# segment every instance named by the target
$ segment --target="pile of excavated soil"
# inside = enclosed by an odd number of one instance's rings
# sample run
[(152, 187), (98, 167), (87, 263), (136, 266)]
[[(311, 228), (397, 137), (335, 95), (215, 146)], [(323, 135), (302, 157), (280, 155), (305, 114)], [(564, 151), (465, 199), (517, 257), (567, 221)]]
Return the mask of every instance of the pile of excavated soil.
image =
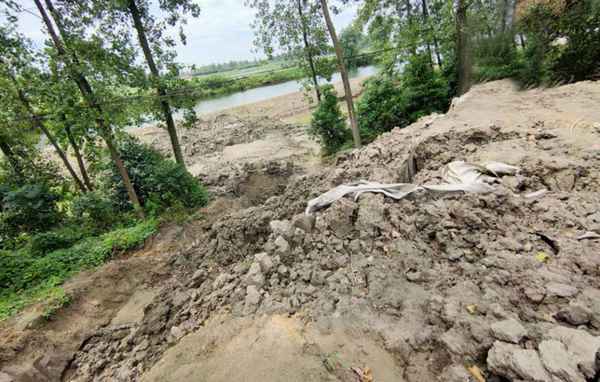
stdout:
[[(428, 117), (402, 130), (395, 129), (364, 148), (339, 156), (336, 165), (317, 174), (288, 177), (286, 189), (251, 207), (218, 216), (197, 237), (191, 246), (170, 259), (171, 276), (145, 307), (143, 316), (125, 325), (107, 325), (86, 340), (61, 368), (64, 381), (336, 381), (477, 381), (533, 381), (556, 382), (597, 381), (600, 377), (600, 241), (592, 233), (600, 233), (600, 85), (593, 81), (544, 90), (517, 91), (508, 80), (479, 85), (453, 105), (448, 114)], [(439, 183), (443, 166), (458, 159), (470, 162), (501, 161), (521, 168), (519, 175), (503, 177), (495, 192), (487, 194), (442, 194), (418, 193), (398, 202), (375, 194), (363, 194), (358, 201), (343, 199), (309, 217), (303, 214), (307, 201), (337, 185), (360, 179), (383, 182)], [(531, 199), (523, 195), (541, 190), (548, 190)], [(53, 364), (50, 354), (41, 364)]]

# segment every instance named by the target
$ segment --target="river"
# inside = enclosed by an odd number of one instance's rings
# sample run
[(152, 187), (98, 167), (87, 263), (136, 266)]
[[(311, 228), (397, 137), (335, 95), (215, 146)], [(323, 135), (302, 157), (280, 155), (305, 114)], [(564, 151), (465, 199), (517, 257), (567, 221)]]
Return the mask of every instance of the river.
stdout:
[[(259, 87), (217, 98), (205, 100), (201, 101), (195, 108), (197, 115), (201, 115), (220, 111), (252, 103), (263, 101), (272, 98), (303, 90), (302, 82), (297, 80), (293, 80), (273, 85)], [(351, 78), (369, 76), (376, 73), (377, 68), (373, 66), (365, 66), (357, 69), (349, 73)], [(330, 82), (337, 82), (341, 80), (340, 73), (335, 73)], [(181, 116), (177, 114), (176, 118)]]

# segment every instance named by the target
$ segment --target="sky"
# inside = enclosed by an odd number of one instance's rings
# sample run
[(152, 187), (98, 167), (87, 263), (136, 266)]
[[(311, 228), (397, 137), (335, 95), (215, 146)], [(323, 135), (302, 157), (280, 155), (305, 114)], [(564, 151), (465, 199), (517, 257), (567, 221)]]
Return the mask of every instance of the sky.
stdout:
[[(254, 35), (250, 24), (254, 17), (253, 10), (248, 7), (244, 6), (244, 0), (195, 0), (202, 8), (200, 18), (188, 18), (188, 23), (184, 28), (187, 38), (187, 45), (184, 46), (180, 44), (176, 47), (178, 62), (189, 65), (194, 64), (199, 66), (214, 63), (259, 58), (263, 58), (262, 54), (255, 52), (253, 45)], [(26, 12), (21, 14), (19, 27), (21, 32), (34, 41), (37, 46), (42, 46), (44, 38), (44, 33), (41, 29), (41, 20), (33, 15)], [(350, 24), (356, 13), (356, 7), (350, 7), (333, 16), (338, 32)], [(32, 0), (21, 0), (22, 6), (27, 10), (37, 14), (37, 10)]]

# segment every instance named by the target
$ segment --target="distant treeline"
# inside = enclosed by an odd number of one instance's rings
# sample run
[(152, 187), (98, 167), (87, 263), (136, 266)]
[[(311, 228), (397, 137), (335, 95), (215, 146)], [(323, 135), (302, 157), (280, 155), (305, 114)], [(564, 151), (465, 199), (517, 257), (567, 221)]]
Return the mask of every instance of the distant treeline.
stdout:
[(278, 63), (285, 67), (286, 60), (288, 61), (287, 57), (283, 55), (279, 55), (270, 59), (238, 60), (233, 60), (221, 63), (216, 63), (200, 66), (192, 65), (190, 69), (190, 73), (195, 76), (206, 75), (236, 70), (241, 70), (259, 67), (274, 63)]

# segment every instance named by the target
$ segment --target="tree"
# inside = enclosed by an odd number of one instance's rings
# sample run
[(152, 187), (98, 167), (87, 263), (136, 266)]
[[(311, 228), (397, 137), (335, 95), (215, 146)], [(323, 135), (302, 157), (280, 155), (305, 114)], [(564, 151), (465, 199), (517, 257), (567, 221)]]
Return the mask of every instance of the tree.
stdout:
[(140, 217), (144, 216), (139, 200), (130, 180), (129, 175), (121, 159), (115, 144), (113, 134), (104, 117), (104, 111), (98, 101), (93, 89), (86, 77), (80, 69), (80, 64), (76, 54), (71, 50), (68, 51), (64, 41), (70, 37), (63, 26), (61, 17), (53, 6), (51, 0), (45, 0), (46, 5), (61, 35), (57, 34), (55, 30), (52, 22), (40, 0), (34, 0), (36, 6), (40, 14), (48, 32), (55, 49), (59, 57), (66, 67), (72, 80), (76, 83), (87, 105), (96, 112), (96, 123), (99, 134), (103, 137), (113, 161), (118, 168), (129, 197), (130, 202)]
[(345, 95), (354, 143), (355, 147), (358, 148), (361, 146), (361, 140), (355, 113), (353, 98), (348, 74), (344, 60), (344, 57), (341, 45), (338, 39), (336, 32), (335, 27), (331, 18), (327, 2), (327, 0), (320, 0), (322, 12), (336, 53), (338, 66), (344, 87)]
[(155, 86), (166, 124), (176, 162), (185, 167), (185, 163), (177, 134), (175, 125), (165, 89), (160, 81), (160, 74), (154, 59), (146, 33), (146, 29), (142, 20), (147, 10), (140, 11), (135, 0), (128, 0), (128, 8), (141, 46), (152, 77), (152, 81)]
[(312, 116), (310, 129), (309, 132), (318, 138), (324, 151), (328, 155), (333, 154), (339, 150), (350, 138), (350, 133), (346, 127), (343, 116), (338, 104), (337, 96), (332, 85), (327, 85), (322, 88), (323, 92), (323, 98)]
[(9, 90), (4, 96), (5, 101), (10, 102), (11, 97), (14, 102), (18, 102), (21, 107), (16, 106), (19, 116), (28, 120), (33, 128), (38, 129), (45, 135), (54, 148), (60, 159), (79, 189), (84, 193), (88, 190), (75, 171), (62, 148), (54, 135), (46, 125), (41, 116), (35, 111), (26, 89), (20, 82), (16, 75), (27, 75), (27, 83), (39, 85), (39, 72), (34, 66), (37, 60), (34, 56), (29, 47), (28, 41), (21, 35), (17, 33), (11, 33), (7, 28), (0, 28), (0, 38), (1, 42), (0, 75), (6, 79), (5, 86), (13, 90), (12, 95)]
[[(71, 24), (82, 20), (88, 28), (97, 30), (103, 40), (120, 45), (133, 45), (130, 36), (132, 27), (145, 62), (150, 72), (149, 78), (141, 75), (136, 83), (129, 85), (143, 91), (151, 87), (156, 93), (157, 97), (151, 108), (156, 118), (164, 120), (176, 162), (186, 167), (174, 120), (172, 109), (180, 107), (185, 103), (187, 109), (185, 115), (191, 122), (195, 120), (195, 115), (189, 102), (183, 102), (184, 97), (177, 97), (169, 92), (170, 84), (180, 82), (179, 75), (181, 67), (174, 62), (175, 52), (171, 49), (176, 43), (166, 29), (180, 25), (179, 36), (183, 44), (187, 42), (181, 26), (186, 22), (187, 13), (196, 18), (200, 13), (200, 7), (191, 0), (159, 1), (158, 6), (164, 17), (158, 18), (152, 14), (150, 0), (96, 0), (85, 2), (73, 0), (61, 0), (62, 12), (69, 16)], [(130, 66), (128, 69), (139, 70)]]
[(456, 53), (457, 65), (458, 79), (457, 94), (460, 96), (466, 93), (470, 89), (472, 73), (471, 50), (469, 42), (469, 35), (467, 29), (467, 13), (470, 0), (457, 0), (456, 15)]
[(319, 77), (330, 78), (333, 72), (327, 63), (323, 56), (329, 52), (327, 33), (320, 17), (317, 4), (312, 0), (247, 0), (246, 4), (256, 10), (256, 17), (252, 25), (256, 33), (255, 46), (263, 50), (270, 58), (278, 51), (282, 51), (302, 68), (311, 82), (310, 86), (314, 89), (317, 101), (321, 100)]
[(363, 40), (363, 36), (361, 30), (351, 25), (343, 30), (340, 35), (340, 43), (342, 46), (343, 54), (346, 60), (348, 70), (349, 69), (353, 69), (358, 67), (360, 63), (359, 59), (360, 51)]

